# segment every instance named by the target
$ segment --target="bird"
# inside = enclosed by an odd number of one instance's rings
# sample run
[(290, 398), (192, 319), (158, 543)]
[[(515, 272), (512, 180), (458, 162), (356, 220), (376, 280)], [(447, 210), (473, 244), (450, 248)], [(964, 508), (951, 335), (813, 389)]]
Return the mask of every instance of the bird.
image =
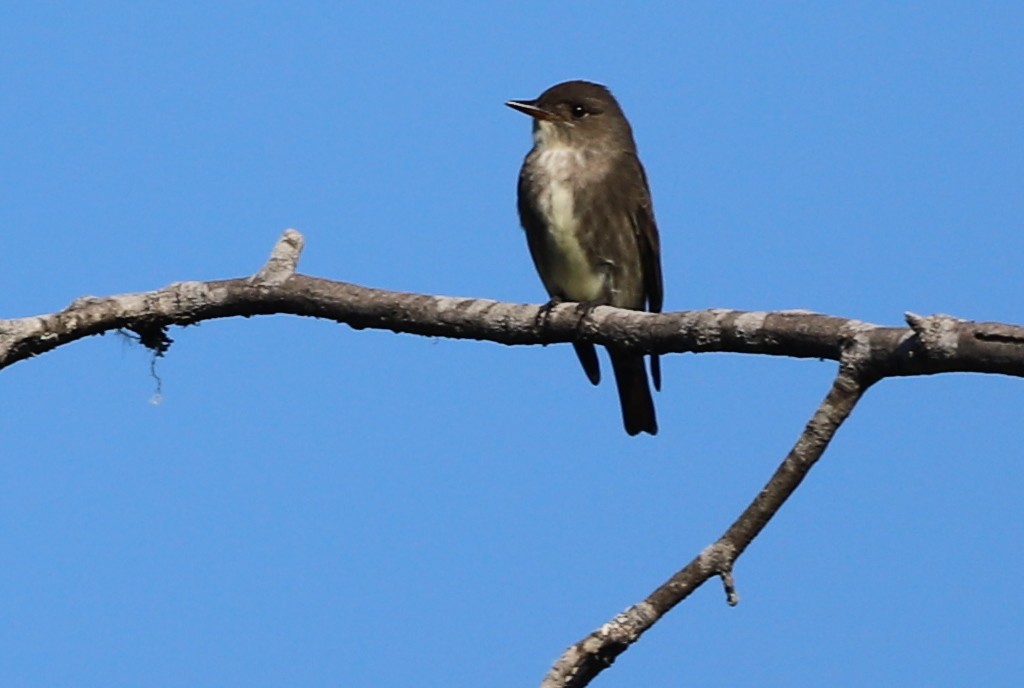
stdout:
[[(550, 299), (547, 309), (560, 302), (578, 302), (586, 313), (599, 304), (640, 311), (662, 312), (663, 296), (660, 244), (647, 177), (639, 158), (631, 127), (615, 97), (606, 86), (581, 79), (555, 84), (534, 100), (510, 100), (504, 104), (532, 118), (533, 146), (523, 161), (518, 180), (517, 209), (532, 259)], [(657, 435), (658, 425), (643, 355), (609, 347), (608, 352), (618, 391), (624, 428), (630, 436), (644, 432)], [(596, 386), (600, 381), (600, 364), (593, 343), (572, 344), (588, 379)], [(656, 390), (662, 386), (658, 355), (651, 355), (651, 376)]]

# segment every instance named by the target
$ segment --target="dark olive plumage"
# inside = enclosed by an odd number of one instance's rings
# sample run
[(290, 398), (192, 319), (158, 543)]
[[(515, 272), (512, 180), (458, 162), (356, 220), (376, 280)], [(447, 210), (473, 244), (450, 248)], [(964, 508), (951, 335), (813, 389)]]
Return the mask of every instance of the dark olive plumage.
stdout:
[[(638, 157), (632, 131), (617, 101), (606, 87), (585, 81), (570, 81), (553, 86), (532, 101), (509, 101), (507, 105), (533, 118), (534, 146), (524, 160), (518, 183), (518, 210), (534, 263), (552, 301), (571, 301), (660, 313), (663, 297), (659, 239), (646, 175)], [(611, 349), (609, 353), (618, 389), (625, 428), (629, 434), (657, 433), (657, 423), (643, 357)], [(593, 344), (574, 344), (585, 373), (595, 385), (600, 381), (599, 364)], [(657, 356), (652, 356), (651, 371), (655, 386), (660, 389), (660, 368)]]

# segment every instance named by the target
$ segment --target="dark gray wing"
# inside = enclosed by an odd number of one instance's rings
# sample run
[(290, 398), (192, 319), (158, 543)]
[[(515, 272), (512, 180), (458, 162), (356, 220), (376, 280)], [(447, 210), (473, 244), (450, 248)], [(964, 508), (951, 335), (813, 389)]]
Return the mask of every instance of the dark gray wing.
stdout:
[[(641, 194), (636, 200), (636, 209), (632, 220), (633, 228), (640, 254), (647, 310), (654, 313), (661, 313), (663, 304), (663, 286), (660, 253), (660, 240), (654, 216), (652, 201), (645, 171), (638, 157), (633, 154), (632, 159), (643, 181)], [(660, 360), (658, 355), (651, 355), (651, 372), (655, 389), (661, 390), (661, 379)]]

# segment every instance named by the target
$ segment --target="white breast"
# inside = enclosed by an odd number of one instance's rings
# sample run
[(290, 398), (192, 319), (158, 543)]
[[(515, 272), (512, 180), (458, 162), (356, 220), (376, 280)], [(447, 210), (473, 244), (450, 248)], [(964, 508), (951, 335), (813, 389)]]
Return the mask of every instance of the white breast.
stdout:
[(603, 275), (593, 269), (578, 239), (578, 228), (575, 216), (572, 188), (573, 179), (577, 183), (593, 176), (594, 170), (588, 169), (585, 156), (578, 151), (567, 147), (549, 146), (539, 153), (536, 162), (543, 170), (547, 181), (537, 200), (541, 214), (547, 219), (548, 243), (544, 281), (573, 300), (582, 301), (596, 300), (602, 295)]

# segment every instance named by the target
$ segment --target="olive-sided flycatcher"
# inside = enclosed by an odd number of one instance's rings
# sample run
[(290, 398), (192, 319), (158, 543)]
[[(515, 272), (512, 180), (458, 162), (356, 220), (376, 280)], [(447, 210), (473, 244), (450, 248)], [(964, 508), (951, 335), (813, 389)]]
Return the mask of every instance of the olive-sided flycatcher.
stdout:
[[(585, 81), (569, 81), (551, 87), (534, 100), (510, 101), (505, 104), (532, 117), (534, 146), (526, 156), (518, 181), (518, 211), (532, 257), (552, 304), (564, 301), (579, 302), (587, 308), (600, 305), (660, 313), (663, 297), (659, 239), (646, 174), (640, 162), (630, 126), (617, 101), (606, 87)], [(643, 356), (609, 348), (609, 355), (617, 385), (625, 429), (631, 436), (644, 432), (657, 434), (657, 423)], [(597, 352), (592, 344), (573, 344), (587, 376), (595, 386), (601, 380)], [(651, 371), (656, 389), (660, 389), (660, 366), (657, 356), (652, 356)]]

